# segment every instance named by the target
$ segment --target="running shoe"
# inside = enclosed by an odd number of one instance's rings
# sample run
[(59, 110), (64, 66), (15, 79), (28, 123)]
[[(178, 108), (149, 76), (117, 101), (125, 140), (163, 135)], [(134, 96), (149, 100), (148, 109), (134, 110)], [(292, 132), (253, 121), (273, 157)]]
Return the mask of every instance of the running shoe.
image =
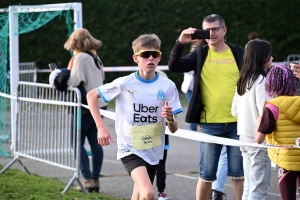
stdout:
[(159, 193), (158, 196), (158, 200), (169, 200), (169, 198), (165, 192), (161, 193)]

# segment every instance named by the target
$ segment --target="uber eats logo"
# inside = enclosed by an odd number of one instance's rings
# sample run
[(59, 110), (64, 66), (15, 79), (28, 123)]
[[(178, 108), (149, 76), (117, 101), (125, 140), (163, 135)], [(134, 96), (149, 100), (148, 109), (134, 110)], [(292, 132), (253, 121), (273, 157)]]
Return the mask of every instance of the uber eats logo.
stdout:
[[(133, 121), (136, 122), (142, 122), (155, 123), (157, 122), (157, 118), (156, 114), (159, 107), (149, 106), (149, 107), (142, 104), (137, 104), (133, 103), (133, 107), (135, 112), (133, 117)], [(150, 114), (147, 116), (141, 116), (141, 113), (149, 113), (153, 113), (153, 116)]]

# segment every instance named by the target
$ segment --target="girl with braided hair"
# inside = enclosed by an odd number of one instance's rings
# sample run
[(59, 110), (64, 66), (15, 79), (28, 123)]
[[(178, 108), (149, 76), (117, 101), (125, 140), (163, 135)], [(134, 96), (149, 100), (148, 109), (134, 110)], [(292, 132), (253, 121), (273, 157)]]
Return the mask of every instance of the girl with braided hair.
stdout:
[[(269, 42), (263, 39), (255, 39), (248, 42), (246, 46), (243, 58), (242, 68), (237, 83), (236, 92), (233, 101), (231, 111), (233, 116), (237, 117), (237, 133), (241, 141), (255, 142), (256, 122), (258, 117), (262, 116), (265, 101), (269, 100), (268, 96), (265, 90), (266, 72), (271, 66), (273, 57), (272, 58), (271, 46)], [(243, 157), (244, 179), (244, 186), (242, 198), (244, 200), (249, 200), (253, 199), (266, 200), (268, 193), (271, 175), (271, 162), (268, 156), (267, 148), (261, 148), (246, 146), (241, 146), (240, 148)]]
[(256, 141), (261, 144), (265, 137), (268, 144), (282, 146), (280, 148), (268, 148), (268, 153), (271, 160), (279, 167), (278, 172), (278, 183), (282, 199), (285, 200), (296, 200), (296, 187), (298, 181), (298, 188), (300, 185), (300, 148), (283, 148), (283, 146), (295, 146), (295, 142), (299, 147), (300, 137), (300, 96), (295, 96), (297, 92), (297, 79), (291, 70), (284, 65), (279, 64), (272, 67), (266, 78), (265, 88), (268, 95), (275, 98), (267, 102), (264, 109), (262, 117), (257, 119), (258, 129), (255, 136)]

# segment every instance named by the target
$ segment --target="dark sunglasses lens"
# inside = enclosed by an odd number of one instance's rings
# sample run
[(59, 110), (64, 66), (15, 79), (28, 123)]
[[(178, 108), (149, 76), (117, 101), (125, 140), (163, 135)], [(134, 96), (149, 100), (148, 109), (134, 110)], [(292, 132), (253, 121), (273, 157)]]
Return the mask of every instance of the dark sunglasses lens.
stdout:
[(154, 58), (156, 58), (160, 56), (160, 53), (156, 51), (147, 51), (140, 53), (140, 56), (144, 58), (149, 58), (150, 56), (150, 55)]
[(140, 55), (141, 57), (145, 58), (149, 58), (151, 54), (150, 51), (143, 51), (145, 52), (141, 52)]
[(160, 56), (160, 53), (156, 51), (153, 51), (151, 55), (152, 55), (153, 58), (156, 58)]

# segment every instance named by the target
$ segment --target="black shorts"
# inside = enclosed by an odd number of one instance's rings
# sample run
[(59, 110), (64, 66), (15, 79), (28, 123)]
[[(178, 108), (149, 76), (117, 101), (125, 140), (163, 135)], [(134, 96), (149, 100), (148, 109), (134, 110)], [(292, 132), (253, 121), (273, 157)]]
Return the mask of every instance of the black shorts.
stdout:
[(121, 158), (121, 160), (126, 170), (129, 174), (131, 177), (131, 172), (136, 168), (142, 166), (146, 167), (148, 175), (152, 184), (153, 184), (154, 178), (156, 174), (157, 166), (158, 165), (152, 165), (148, 164), (148, 163), (138, 156), (134, 154), (131, 154), (125, 157)]

